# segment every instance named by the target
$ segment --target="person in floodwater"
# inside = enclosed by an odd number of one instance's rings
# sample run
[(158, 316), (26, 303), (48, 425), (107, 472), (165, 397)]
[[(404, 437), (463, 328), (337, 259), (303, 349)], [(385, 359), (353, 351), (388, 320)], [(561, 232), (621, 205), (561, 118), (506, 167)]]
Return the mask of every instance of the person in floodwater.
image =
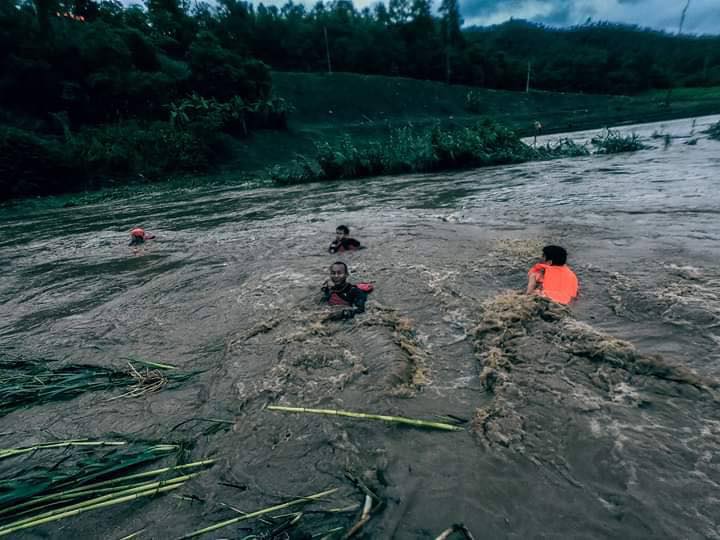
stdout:
[(559, 246), (550, 245), (543, 248), (544, 262), (535, 264), (528, 273), (528, 279), (527, 294), (537, 294), (562, 304), (568, 304), (578, 296), (578, 280), (574, 272), (566, 265), (567, 257), (567, 251)]
[(131, 238), (129, 244), (131, 246), (136, 246), (142, 244), (147, 240), (155, 239), (155, 235), (146, 232), (141, 228), (138, 227), (133, 229), (130, 234)]
[(365, 312), (365, 304), (367, 300), (367, 292), (359, 287), (354, 285), (347, 281), (348, 277), (348, 270), (346, 264), (338, 261), (331, 265), (330, 270), (330, 279), (325, 282), (321, 290), (323, 295), (320, 303), (325, 303), (331, 306), (342, 306), (345, 308), (340, 311), (336, 318), (341, 319), (351, 319), (357, 314)]
[(335, 252), (354, 251), (362, 248), (360, 242), (355, 239), (349, 237), (350, 232), (348, 227), (344, 225), (339, 225), (336, 230), (336, 239), (331, 243), (328, 251), (332, 254), (337, 253)]

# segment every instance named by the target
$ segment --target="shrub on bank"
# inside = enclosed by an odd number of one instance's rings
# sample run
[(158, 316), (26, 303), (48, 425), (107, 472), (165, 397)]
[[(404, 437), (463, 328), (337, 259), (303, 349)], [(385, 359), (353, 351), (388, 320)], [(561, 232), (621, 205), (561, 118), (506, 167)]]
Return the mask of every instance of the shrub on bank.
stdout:
[[(335, 144), (325, 142), (317, 144), (317, 154), (313, 159), (303, 156), (288, 167), (275, 167), (269, 171), (269, 176), (277, 185), (284, 185), (325, 180), (349, 179), (390, 174), (417, 173), (516, 163), (527, 161), (586, 156), (591, 154), (589, 146), (567, 139), (537, 147), (528, 146), (512, 131), (488, 119), (472, 127), (449, 129), (437, 126), (428, 131), (417, 132), (408, 127), (392, 131), (384, 140), (358, 145), (348, 135)], [(606, 154), (639, 150), (645, 148), (636, 134), (626, 136), (610, 130), (591, 141), (597, 152)]]
[(64, 138), (46, 136), (42, 137), (26, 130), (8, 127), (0, 128), (0, 199), (5, 200), (20, 197), (52, 194), (98, 187), (110, 184), (115, 180), (141, 175), (150, 179), (177, 172), (200, 172), (208, 169), (214, 156), (222, 150), (220, 139), (203, 133), (174, 127), (168, 122), (139, 123), (127, 122), (84, 129), (76, 133), (67, 133)]
[(494, 165), (514, 163), (532, 158), (532, 150), (520, 140), (514, 132), (491, 121), (487, 120), (482, 123), (470, 128), (462, 128), (454, 130), (448, 130), (435, 127), (431, 133), (431, 142), (433, 154), (433, 169), (452, 169), (468, 167)]
[(304, 156), (298, 159), (289, 167), (274, 167), (268, 175), (276, 183), (281, 185), (314, 181), (357, 178), (387, 174), (415, 173), (499, 164), (514, 163), (532, 158), (533, 151), (511, 131), (491, 121), (485, 121), (469, 128), (447, 129), (436, 127), (429, 131), (417, 132), (409, 127), (393, 130), (384, 140), (358, 145), (347, 135), (334, 144), (324, 142), (318, 144), (316, 158), (310, 159)]
[(87, 129), (69, 138), (65, 145), (73, 162), (85, 172), (85, 176), (97, 182), (99, 177), (143, 175), (151, 179), (171, 172), (201, 172), (208, 168), (215, 149), (219, 147), (219, 141), (208, 132), (177, 128), (166, 122), (157, 122), (146, 124), (129, 122)]
[(619, 132), (606, 129), (605, 133), (590, 140), (596, 149), (595, 153), (602, 154), (610, 154), (626, 152), (631, 152), (641, 150), (648, 147), (641, 143), (637, 134), (625, 135)]
[(52, 193), (59, 192), (64, 186), (65, 179), (73, 177), (78, 172), (72, 168), (71, 161), (63, 150), (62, 145), (53, 139), (40, 137), (29, 131), (8, 127), (0, 127), (0, 192), (0, 201), (39, 193)]
[(705, 133), (707, 133), (709, 137), (710, 138), (716, 140), (720, 140), (720, 121), (710, 127)]

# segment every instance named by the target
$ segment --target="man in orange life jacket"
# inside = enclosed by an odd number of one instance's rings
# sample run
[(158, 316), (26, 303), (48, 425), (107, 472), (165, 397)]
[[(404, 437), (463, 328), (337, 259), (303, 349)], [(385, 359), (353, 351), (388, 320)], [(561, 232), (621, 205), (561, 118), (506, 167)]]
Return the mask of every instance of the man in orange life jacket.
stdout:
[(538, 294), (549, 299), (562, 304), (569, 304), (578, 294), (578, 280), (573, 271), (566, 265), (567, 253), (563, 247), (550, 245), (543, 248), (544, 262), (534, 265), (528, 273), (528, 281), (527, 294)]
[(352, 284), (347, 281), (348, 273), (347, 265), (342, 262), (336, 262), (330, 266), (330, 283), (327, 280), (321, 290), (323, 295), (321, 302), (333, 306), (344, 306), (345, 309), (338, 313), (338, 318), (349, 319), (360, 313), (365, 312), (365, 304), (367, 300), (367, 293), (363, 290)]

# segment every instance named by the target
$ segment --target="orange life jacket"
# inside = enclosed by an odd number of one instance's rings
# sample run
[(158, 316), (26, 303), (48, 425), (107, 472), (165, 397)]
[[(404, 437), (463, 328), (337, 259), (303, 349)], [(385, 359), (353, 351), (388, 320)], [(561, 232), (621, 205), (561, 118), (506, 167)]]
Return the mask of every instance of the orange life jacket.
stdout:
[(542, 286), (540, 290), (542, 295), (556, 302), (563, 304), (569, 304), (571, 300), (577, 297), (578, 291), (578, 280), (574, 272), (566, 265), (556, 266), (545, 263), (537, 263), (530, 271), (530, 273), (536, 273), (537, 282)]

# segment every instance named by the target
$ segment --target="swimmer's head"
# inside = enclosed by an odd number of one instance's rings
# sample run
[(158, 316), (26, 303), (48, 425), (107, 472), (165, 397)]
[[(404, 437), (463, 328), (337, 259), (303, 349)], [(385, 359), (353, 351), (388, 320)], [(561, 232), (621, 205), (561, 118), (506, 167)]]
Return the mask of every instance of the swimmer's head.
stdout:
[(336, 228), (336, 239), (341, 240), (349, 235), (350, 232), (348, 227), (344, 225), (341, 225)]
[(134, 228), (130, 233), (131, 237), (129, 245), (135, 245), (144, 243), (145, 239), (145, 231), (141, 228)]
[(337, 286), (343, 285), (346, 281), (348, 276), (348, 271), (347, 266), (344, 262), (338, 261), (331, 265), (330, 270), (330, 278), (334, 285)]
[(555, 266), (560, 266), (566, 264), (567, 258), (567, 251), (563, 248), (559, 246), (552, 245), (548, 245), (543, 248), (543, 254), (545, 261), (550, 263)]

